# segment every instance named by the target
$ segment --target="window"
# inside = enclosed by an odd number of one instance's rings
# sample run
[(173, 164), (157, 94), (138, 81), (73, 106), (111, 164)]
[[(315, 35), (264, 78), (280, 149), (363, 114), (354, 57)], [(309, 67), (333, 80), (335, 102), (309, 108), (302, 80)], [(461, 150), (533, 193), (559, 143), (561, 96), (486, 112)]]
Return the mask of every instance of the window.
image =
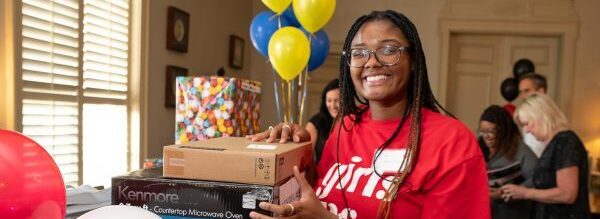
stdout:
[(104, 1), (100, 0), (22, 0), (21, 10), (22, 18), (22, 96), (22, 121), (23, 133), (40, 143), (52, 156), (59, 167), (67, 185), (109, 185), (112, 176), (124, 173), (130, 169), (128, 160), (129, 144), (128, 92), (129, 34), (129, 2), (125, 0)]

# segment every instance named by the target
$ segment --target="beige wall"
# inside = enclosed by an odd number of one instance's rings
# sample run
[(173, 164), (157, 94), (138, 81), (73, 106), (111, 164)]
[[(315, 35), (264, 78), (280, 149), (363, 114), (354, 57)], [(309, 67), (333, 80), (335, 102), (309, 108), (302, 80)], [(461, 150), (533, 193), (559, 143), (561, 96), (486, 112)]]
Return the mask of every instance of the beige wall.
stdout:
[[(147, 33), (149, 33), (146, 65), (148, 70), (147, 75), (148, 81), (147, 98), (146, 133), (148, 157), (162, 157), (162, 146), (174, 143), (175, 123), (175, 113), (174, 108), (168, 108), (164, 107), (165, 85), (165, 71), (166, 65), (174, 65), (187, 68), (190, 75), (203, 75), (214, 74), (218, 68), (222, 66), (226, 67), (226, 75), (246, 78), (250, 77), (250, 51), (252, 47), (249, 38), (248, 30), (252, 17), (252, 1), (228, 0), (210, 1), (172, 0), (165, 1), (159, 0), (153, 0), (144, 2), (149, 4), (149, 23)], [(190, 13), (190, 27), (188, 53), (180, 53), (172, 51), (166, 49), (166, 32), (167, 9), (171, 5)], [(228, 50), (230, 34), (238, 35), (245, 39), (244, 66), (243, 70), (235, 70), (228, 68)]]
[[(0, 129), (5, 129), (7, 125), (6, 122), (6, 111), (8, 107), (6, 101), (6, 82), (8, 81), (6, 78), (7, 73), (6, 70), (6, 56), (8, 52), (6, 49), (6, 39), (2, 38), (0, 40)], [(5, 26), (6, 14), (4, 13), (5, 9), (5, 1), (0, 2), (0, 12), (3, 12), (0, 18), (0, 36), (6, 36), (6, 28)]]
[[(600, 13), (597, 12), (600, 7), (600, 1), (592, 0), (574, 0), (575, 5), (580, 21), (580, 30), (576, 52), (576, 62), (573, 86), (574, 90), (569, 117), (573, 128), (585, 142), (600, 140), (600, 100), (600, 45), (596, 42), (600, 32), (600, 25), (595, 24), (600, 18)], [(440, 15), (446, 1), (442, 0), (413, 1), (409, 0), (398, 0), (394, 1), (384, 0), (343, 0), (343, 4), (339, 1), (335, 12), (328, 24), (324, 27), (332, 42), (342, 42), (350, 26), (358, 16), (373, 10), (393, 9), (401, 12), (408, 16), (415, 24), (419, 32), (426, 55), (430, 81), (433, 91), (439, 95), (441, 60)], [(276, 123), (276, 115), (271, 111), (274, 107), (272, 80), (270, 67), (264, 63), (266, 59), (253, 50), (252, 55), (251, 71), (254, 79), (262, 81), (265, 86), (262, 105), (261, 124), (263, 129), (270, 124)], [(266, 8), (258, 0), (254, 0), (253, 16)]]
[[(576, 51), (576, 57), (574, 77), (574, 89), (571, 110), (570, 120), (572, 128), (578, 133), (588, 148), (590, 150), (597, 153), (600, 148), (591, 148), (590, 142), (600, 140), (600, 43), (597, 42), (600, 35), (600, 25), (597, 24), (600, 19), (600, 1), (594, 0), (575, 0), (574, 3), (580, 19), (580, 33), (577, 44)], [(600, 143), (595, 146), (600, 147)]]
[(12, 8), (15, 4), (11, 1), (2, 1), (0, 4), (0, 60), (0, 129), (14, 129), (14, 115), (13, 117), (14, 109), (14, 81), (12, 71), (13, 73), (13, 26), (12, 28), (13, 17)]

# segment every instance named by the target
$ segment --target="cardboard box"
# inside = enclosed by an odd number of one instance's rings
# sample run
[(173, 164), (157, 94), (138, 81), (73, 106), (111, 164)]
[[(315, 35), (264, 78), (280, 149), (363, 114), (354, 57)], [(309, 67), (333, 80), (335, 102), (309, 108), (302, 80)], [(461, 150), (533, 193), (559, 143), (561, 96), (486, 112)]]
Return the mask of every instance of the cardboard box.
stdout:
[(230, 137), (226, 138), (218, 138), (163, 147), (164, 169), (164, 177), (244, 183), (266, 185), (275, 185), (293, 175), (293, 166), (298, 166), (302, 172), (312, 160), (312, 146), (310, 142), (298, 143), (275, 144), (262, 142), (253, 142), (241, 137)]
[(177, 218), (203, 218), (207, 219), (226, 218), (249, 218), (250, 211), (256, 211), (273, 217), (271, 213), (258, 208), (258, 203), (265, 201), (278, 204), (286, 204), (299, 199), (300, 195), (299, 187), (295, 179), (291, 178), (281, 185), (271, 186), (216, 182), (175, 179), (162, 178), (162, 169), (158, 168), (138, 170), (128, 175), (112, 177), (112, 196), (111, 201), (113, 205), (124, 205), (137, 206), (153, 212), (166, 219)]
[(261, 83), (254, 81), (236, 78), (222, 77), (176, 77), (176, 144), (183, 143), (211, 138), (234, 136), (243, 136), (259, 132), (260, 103)]

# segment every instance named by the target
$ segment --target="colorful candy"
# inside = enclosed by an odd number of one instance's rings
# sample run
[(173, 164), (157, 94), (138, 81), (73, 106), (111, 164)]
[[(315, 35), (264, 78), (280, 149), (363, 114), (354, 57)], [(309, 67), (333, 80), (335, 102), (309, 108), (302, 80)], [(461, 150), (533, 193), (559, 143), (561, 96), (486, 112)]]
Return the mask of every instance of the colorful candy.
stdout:
[(220, 77), (177, 77), (176, 82), (177, 91), (176, 124), (176, 143), (186, 143), (190, 141), (204, 140), (210, 138), (232, 136), (243, 136), (259, 132), (260, 100), (261, 84), (259, 82), (236, 78)]

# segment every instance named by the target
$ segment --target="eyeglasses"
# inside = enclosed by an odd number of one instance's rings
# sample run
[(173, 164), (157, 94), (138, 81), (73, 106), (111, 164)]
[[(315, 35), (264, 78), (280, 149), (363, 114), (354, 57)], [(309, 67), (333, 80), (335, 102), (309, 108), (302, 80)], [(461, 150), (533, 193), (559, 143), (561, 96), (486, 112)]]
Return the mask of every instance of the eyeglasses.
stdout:
[(496, 131), (494, 130), (478, 130), (477, 133), (480, 136), (484, 136), (491, 137), (491, 138), (495, 137), (496, 133)]
[(347, 64), (351, 67), (364, 67), (369, 60), (372, 54), (374, 54), (377, 61), (381, 64), (385, 66), (391, 66), (397, 64), (408, 47), (406, 46), (386, 46), (375, 50), (371, 50), (362, 48), (355, 48), (348, 51), (344, 51), (343, 55), (347, 56)]

